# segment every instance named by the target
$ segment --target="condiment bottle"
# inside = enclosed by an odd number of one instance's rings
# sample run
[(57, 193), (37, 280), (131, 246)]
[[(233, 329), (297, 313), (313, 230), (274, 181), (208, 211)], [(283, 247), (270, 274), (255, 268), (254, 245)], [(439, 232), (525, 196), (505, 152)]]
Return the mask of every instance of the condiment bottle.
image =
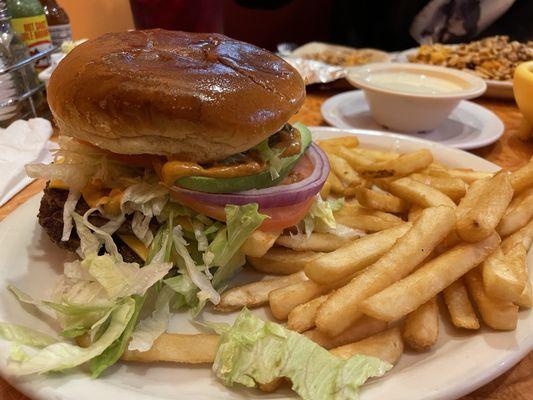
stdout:
[[(22, 40), (29, 48), (32, 55), (42, 51), (48, 50), (52, 45), (50, 34), (48, 30), (48, 25), (44, 9), (38, 0), (7, 0), (7, 4), (8, 10), (12, 17), (12, 24), (14, 31), (20, 34)], [(49, 66), (49, 58), (45, 57), (37, 61), (36, 66), (36, 70), (41, 70)]]
[[(0, 75), (0, 104), (4, 105), (0, 110), (0, 126), (5, 127), (6, 121), (10, 122), (13, 117), (18, 117), (29, 112), (33, 115), (36, 115), (35, 106), (42, 102), (42, 93), (38, 92), (21, 102), (16, 102), (6, 106), (6, 102), (23, 94), (36, 87), (39, 83), (32, 64), (29, 64), (25, 66)], [(8, 12), (5, 0), (0, 0), (0, 51), (2, 67), (6, 67), (24, 60), (30, 56), (29, 49), (22, 41), (17, 33), (13, 31), (11, 24), (11, 18)]]
[(56, 0), (40, 0), (40, 2), (44, 8), (44, 10), (48, 23), (48, 27), (53, 45), (60, 46), (65, 41), (72, 40), (72, 33), (70, 21), (68, 16), (64, 9), (60, 7)]

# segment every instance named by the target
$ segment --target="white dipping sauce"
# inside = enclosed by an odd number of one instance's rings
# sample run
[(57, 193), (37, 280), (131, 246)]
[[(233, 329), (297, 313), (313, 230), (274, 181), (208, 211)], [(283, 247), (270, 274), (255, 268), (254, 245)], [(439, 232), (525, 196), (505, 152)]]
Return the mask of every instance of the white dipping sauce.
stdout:
[(437, 94), (457, 92), (463, 90), (462, 86), (446, 79), (419, 73), (399, 72), (381, 72), (369, 75), (366, 79), (368, 83), (381, 88), (404, 92), (419, 94)]

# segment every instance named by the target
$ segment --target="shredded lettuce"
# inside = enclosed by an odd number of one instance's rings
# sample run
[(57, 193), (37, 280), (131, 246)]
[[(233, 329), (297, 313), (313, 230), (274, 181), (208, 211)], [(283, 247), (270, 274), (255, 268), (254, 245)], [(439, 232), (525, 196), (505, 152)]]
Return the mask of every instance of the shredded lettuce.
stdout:
[(101, 180), (105, 187), (114, 188), (126, 187), (141, 180), (143, 176), (143, 169), (126, 165), (108, 157), (106, 152), (95, 147), (81, 142), (71, 137), (63, 136), (59, 136), (59, 148), (55, 154), (55, 162), (51, 164), (32, 164), (26, 166), (26, 171), (29, 176), (35, 178), (43, 178), (47, 180), (59, 180), (65, 183), (70, 189), (74, 189), (80, 191), (91, 181), (96, 179)]
[(136, 294), (141, 296), (145, 294), (150, 287), (164, 277), (172, 268), (172, 264), (167, 262), (153, 262), (141, 268), (138, 264), (119, 261), (115, 261), (108, 253), (83, 260), (81, 264), (86, 264), (89, 273), (106, 291), (109, 298), (119, 298)]
[(209, 245), (207, 236), (205, 233), (205, 228), (203, 223), (196, 219), (193, 219), (191, 222), (193, 228), (194, 234), (198, 244), (197, 249), (198, 247), (198, 251), (206, 251)]
[[(9, 368), (10, 372), (17, 375), (24, 375), (54, 371), (58, 371), (75, 367), (84, 363), (103, 353), (114, 342), (119, 338), (124, 331), (134, 312), (135, 307), (135, 303), (133, 299), (128, 299), (111, 314), (109, 325), (100, 338), (88, 347), (84, 348), (64, 342), (58, 342), (50, 344), (36, 351), (35, 354), (25, 357), (20, 361), (14, 360), (10, 363)], [(22, 344), (23, 340), (15, 340), (15, 343)], [(20, 360), (20, 356), (16, 358)]]
[(280, 156), (284, 151), (284, 149), (272, 149), (269, 145), (269, 137), (262, 142), (256, 145), (254, 149), (258, 151), (262, 159), (268, 163), (269, 167), (269, 171), (271, 175), (272, 180), (279, 178), (281, 170), (283, 166), (283, 162)]
[(153, 217), (158, 217), (163, 211), (169, 199), (169, 193), (167, 189), (160, 185), (143, 182), (128, 187), (124, 192), (121, 199), (121, 210), (124, 216), (133, 213), (132, 226), (132, 230), (136, 237), (148, 247), (154, 238), (149, 228), (150, 222)]
[(72, 215), (75, 209), (79, 199), (82, 193), (74, 189), (70, 189), (66, 200), (64, 204), (63, 211), (63, 229), (62, 234), (61, 241), (69, 241), (70, 237), (73, 226), (73, 222)]
[(40, 348), (42, 348), (58, 342), (58, 340), (50, 336), (27, 327), (11, 324), (0, 322), (0, 336), (2, 339), (24, 345)]
[(303, 335), (287, 329), (278, 324), (261, 320), (245, 308), (240, 314), (231, 328), (224, 329), (219, 325), (218, 330), (222, 333), (213, 368), (214, 373), (229, 387), (237, 383), (253, 388), (259, 383), (268, 383), (280, 377), (288, 377), (292, 383), (292, 387), (303, 399), (314, 400), (352, 400), (357, 398), (359, 387), (370, 377), (381, 376), (393, 366), (374, 357), (358, 355), (346, 360), (336, 357)]
[(197, 265), (187, 250), (187, 243), (183, 237), (181, 226), (177, 225), (173, 230), (174, 249), (181, 260), (178, 260), (178, 267), (181, 273), (188, 276), (191, 280), (198, 288), (200, 290), (198, 294), (199, 298), (209, 299), (213, 304), (217, 304), (220, 300), (220, 295), (213, 287), (207, 275), (201, 271), (202, 267)]
[(131, 340), (128, 346), (128, 350), (137, 350), (142, 352), (147, 351), (152, 347), (154, 341), (167, 330), (171, 314), (171, 304), (176, 294), (169, 286), (163, 286), (157, 296), (154, 310), (150, 316), (140, 321), (136, 327), (132, 335)]
[(207, 250), (214, 255), (213, 260), (207, 265), (222, 267), (226, 265), (240, 249), (244, 242), (261, 224), (268, 216), (258, 213), (258, 204), (253, 203), (242, 206), (228, 205), (225, 207), (226, 219), (226, 228), (219, 231)]
[(198, 305), (199, 301), (198, 296), (197, 298), (198, 288), (187, 275), (179, 275), (174, 277), (168, 278), (164, 280), (164, 284), (173, 290), (176, 294), (172, 307), (173, 310), (178, 310), (184, 307), (190, 308), (194, 308)]
[[(125, 325), (122, 328), (121, 334), (114, 340), (110, 344), (106, 346), (102, 352), (90, 359), (90, 367), (93, 378), (97, 378), (104, 370), (113, 365), (118, 361), (124, 352), (132, 334), (133, 329), (137, 323), (139, 316), (145, 301), (145, 296), (133, 296), (128, 299), (128, 304), (132, 305), (131, 314)], [(93, 345), (101, 341), (102, 339), (107, 333), (113, 322), (113, 315), (116, 311), (112, 312), (110, 325), (102, 335)]]
[(303, 221), (303, 226), (305, 234), (308, 236), (314, 231), (326, 233), (334, 233), (336, 228), (336, 222), (333, 213), (341, 209), (344, 203), (344, 199), (342, 198), (331, 200), (323, 200), (319, 193), (317, 194), (312, 205), (311, 206), (308, 213)]

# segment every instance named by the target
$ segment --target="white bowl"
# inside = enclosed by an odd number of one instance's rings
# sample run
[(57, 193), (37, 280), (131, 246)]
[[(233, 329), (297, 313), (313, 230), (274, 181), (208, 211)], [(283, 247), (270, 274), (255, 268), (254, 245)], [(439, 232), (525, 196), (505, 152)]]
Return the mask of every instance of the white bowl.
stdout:
[[(480, 78), (468, 73), (448, 68), (419, 64), (403, 64), (377, 63), (349, 69), (347, 79), (353, 86), (363, 89), (372, 114), (377, 123), (391, 130), (402, 132), (420, 132), (431, 131), (444, 121), (462, 99), (470, 99), (482, 95), (486, 89), (486, 83)], [(397, 79), (395, 83), (391, 83), (391, 79)], [(388, 82), (383, 81), (384, 77)]]

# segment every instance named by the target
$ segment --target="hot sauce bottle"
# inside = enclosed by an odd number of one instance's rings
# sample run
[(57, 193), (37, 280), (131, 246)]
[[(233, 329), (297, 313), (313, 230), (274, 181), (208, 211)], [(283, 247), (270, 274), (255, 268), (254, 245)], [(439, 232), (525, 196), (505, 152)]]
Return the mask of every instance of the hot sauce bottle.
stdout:
[[(43, 6), (40, 4), (39, 0), (7, 0), (8, 10), (12, 17), (12, 26), (15, 32), (19, 34), (23, 42), (28, 46), (31, 55), (47, 50), (52, 46), (52, 44), (47, 21)], [(41, 70), (49, 66), (49, 61), (48, 56), (37, 61), (36, 66), (36, 70)]]

